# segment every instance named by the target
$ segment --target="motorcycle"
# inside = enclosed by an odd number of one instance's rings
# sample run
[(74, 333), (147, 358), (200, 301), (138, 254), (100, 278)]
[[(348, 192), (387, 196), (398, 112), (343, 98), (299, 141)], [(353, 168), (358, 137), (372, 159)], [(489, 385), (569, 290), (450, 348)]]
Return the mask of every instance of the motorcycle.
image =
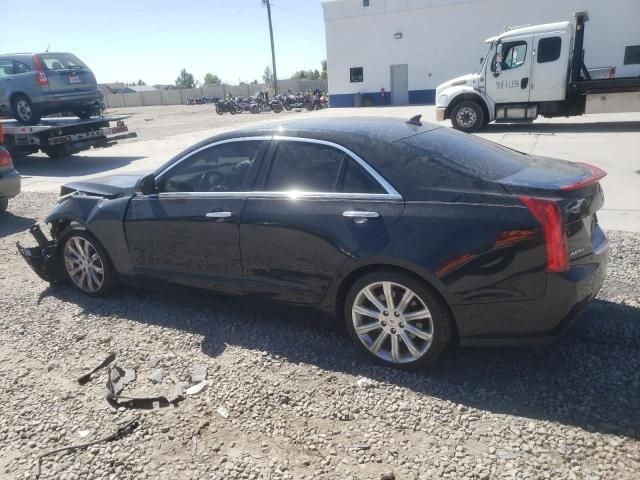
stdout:
[(218, 115), (222, 115), (227, 112), (233, 115), (242, 111), (238, 112), (238, 107), (234, 101), (230, 99), (225, 100), (219, 100), (216, 104), (215, 110)]

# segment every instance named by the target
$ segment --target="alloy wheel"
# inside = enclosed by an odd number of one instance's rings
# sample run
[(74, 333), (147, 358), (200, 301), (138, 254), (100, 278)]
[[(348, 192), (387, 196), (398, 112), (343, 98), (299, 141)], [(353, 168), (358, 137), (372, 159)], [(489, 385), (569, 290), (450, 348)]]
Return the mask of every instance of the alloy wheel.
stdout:
[(22, 121), (29, 121), (32, 116), (32, 111), (29, 102), (23, 99), (21, 99), (16, 102), (16, 110)]
[(69, 277), (74, 284), (83, 291), (90, 293), (94, 293), (100, 290), (104, 282), (104, 265), (99, 253), (91, 242), (85, 238), (77, 236), (73, 236), (68, 239), (65, 245), (64, 252), (64, 264)]
[(398, 283), (383, 281), (368, 284), (357, 293), (352, 308), (352, 319), (356, 335), (365, 347), (373, 354), (383, 360), (397, 364), (414, 362), (426, 354), (433, 342), (433, 322), (431, 314), (425, 303), (414, 291)]

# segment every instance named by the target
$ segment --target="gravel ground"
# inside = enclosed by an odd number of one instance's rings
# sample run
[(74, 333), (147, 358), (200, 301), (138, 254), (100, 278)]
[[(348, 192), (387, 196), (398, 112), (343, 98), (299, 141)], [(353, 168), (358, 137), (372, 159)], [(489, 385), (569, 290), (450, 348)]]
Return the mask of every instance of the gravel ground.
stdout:
[[(431, 370), (408, 373), (371, 365), (328, 321), (309, 311), (204, 295), (170, 295), (128, 288), (106, 299), (91, 299), (67, 287), (50, 288), (33, 274), (15, 251), (14, 242), (32, 243), (25, 229), (35, 220), (41, 220), (53, 205), (55, 194), (24, 193), (10, 203), (10, 213), (0, 217), (0, 451), (0, 479), (34, 478), (35, 457), (46, 450), (100, 438), (138, 414), (141, 424), (132, 434), (113, 442), (43, 459), (41, 479), (275, 479), (488, 478), (533, 479), (637, 479), (640, 469), (640, 235), (610, 231), (611, 261), (604, 289), (573, 329), (557, 345), (531, 349), (462, 349), (450, 351)], [(138, 378), (123, 391), (127, 394), (171, 393), (170, 373), (186, 381), (195, 365), (206, 365), (211, 386), (175, 406), (141, 411), (113, 410), (104, 399), (106, 374), (99, 372), (89, 384), (80, 386), (74, 379), (96, 365), (112, 350), (119, 351), (119, 365), (136, 369)], [(161, 383), (152, 384), (150, 358), (156, 356), (166, 375)]]

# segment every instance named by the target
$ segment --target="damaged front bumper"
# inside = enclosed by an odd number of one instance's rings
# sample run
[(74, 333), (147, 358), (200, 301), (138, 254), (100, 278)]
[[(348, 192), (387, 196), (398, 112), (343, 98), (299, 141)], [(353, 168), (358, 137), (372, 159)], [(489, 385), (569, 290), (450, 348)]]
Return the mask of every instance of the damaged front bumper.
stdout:
[(54, 240), (48, 240), (38, 225), (34, 224), (29, 230), (37, 242), (39, 246), (27, 248), (21, 246), (19, 242), (15, 243), (19, 252), (34, 272), (45, 281), (52, 283), (60, 281), (64, 279), (64, 274), (60, 250), (58, 242)]

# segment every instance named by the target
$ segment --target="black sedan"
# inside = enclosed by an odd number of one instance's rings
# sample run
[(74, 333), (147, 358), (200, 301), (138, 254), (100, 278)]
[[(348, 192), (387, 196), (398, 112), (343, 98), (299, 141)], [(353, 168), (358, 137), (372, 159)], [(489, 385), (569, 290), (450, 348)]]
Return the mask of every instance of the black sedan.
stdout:
[[(11, 156), (7, 150), (0, 144), (0, 214), (6, 211), (8, 207), (8, 201), (19, 194), (21, 185), (21, 181), (19, 173), (14, 168)], [(1, 136), (1, 125), (0, 127), (0, 138)]]
[(454, 130), (419, 122), (385, 118), (314, 118), (225, 133), (196, 144), (150, 174), (114, 176), (100, 180), (64, 185), (56, 209), (47, 217), (53, 239), (49, 241), (36, 226), (32, 230), (40, 246), (20, 250), (35, 271), (48, 281), (66, 279), (88, 295), (104, 295), (118, 283), (145, 285), (152, 283), (245, 295), (317, 307), (343, 320), (356, 345), (382, 363), (408, 367), (431, 363), (453, 340), (463, 345), (500, 345), (545, 342), (558, 336), (597, 293), (605, 276), (608, 243), (595, 214), (604, 202), (599, 180), (605, 173), (592, 166), (523, 154)]

